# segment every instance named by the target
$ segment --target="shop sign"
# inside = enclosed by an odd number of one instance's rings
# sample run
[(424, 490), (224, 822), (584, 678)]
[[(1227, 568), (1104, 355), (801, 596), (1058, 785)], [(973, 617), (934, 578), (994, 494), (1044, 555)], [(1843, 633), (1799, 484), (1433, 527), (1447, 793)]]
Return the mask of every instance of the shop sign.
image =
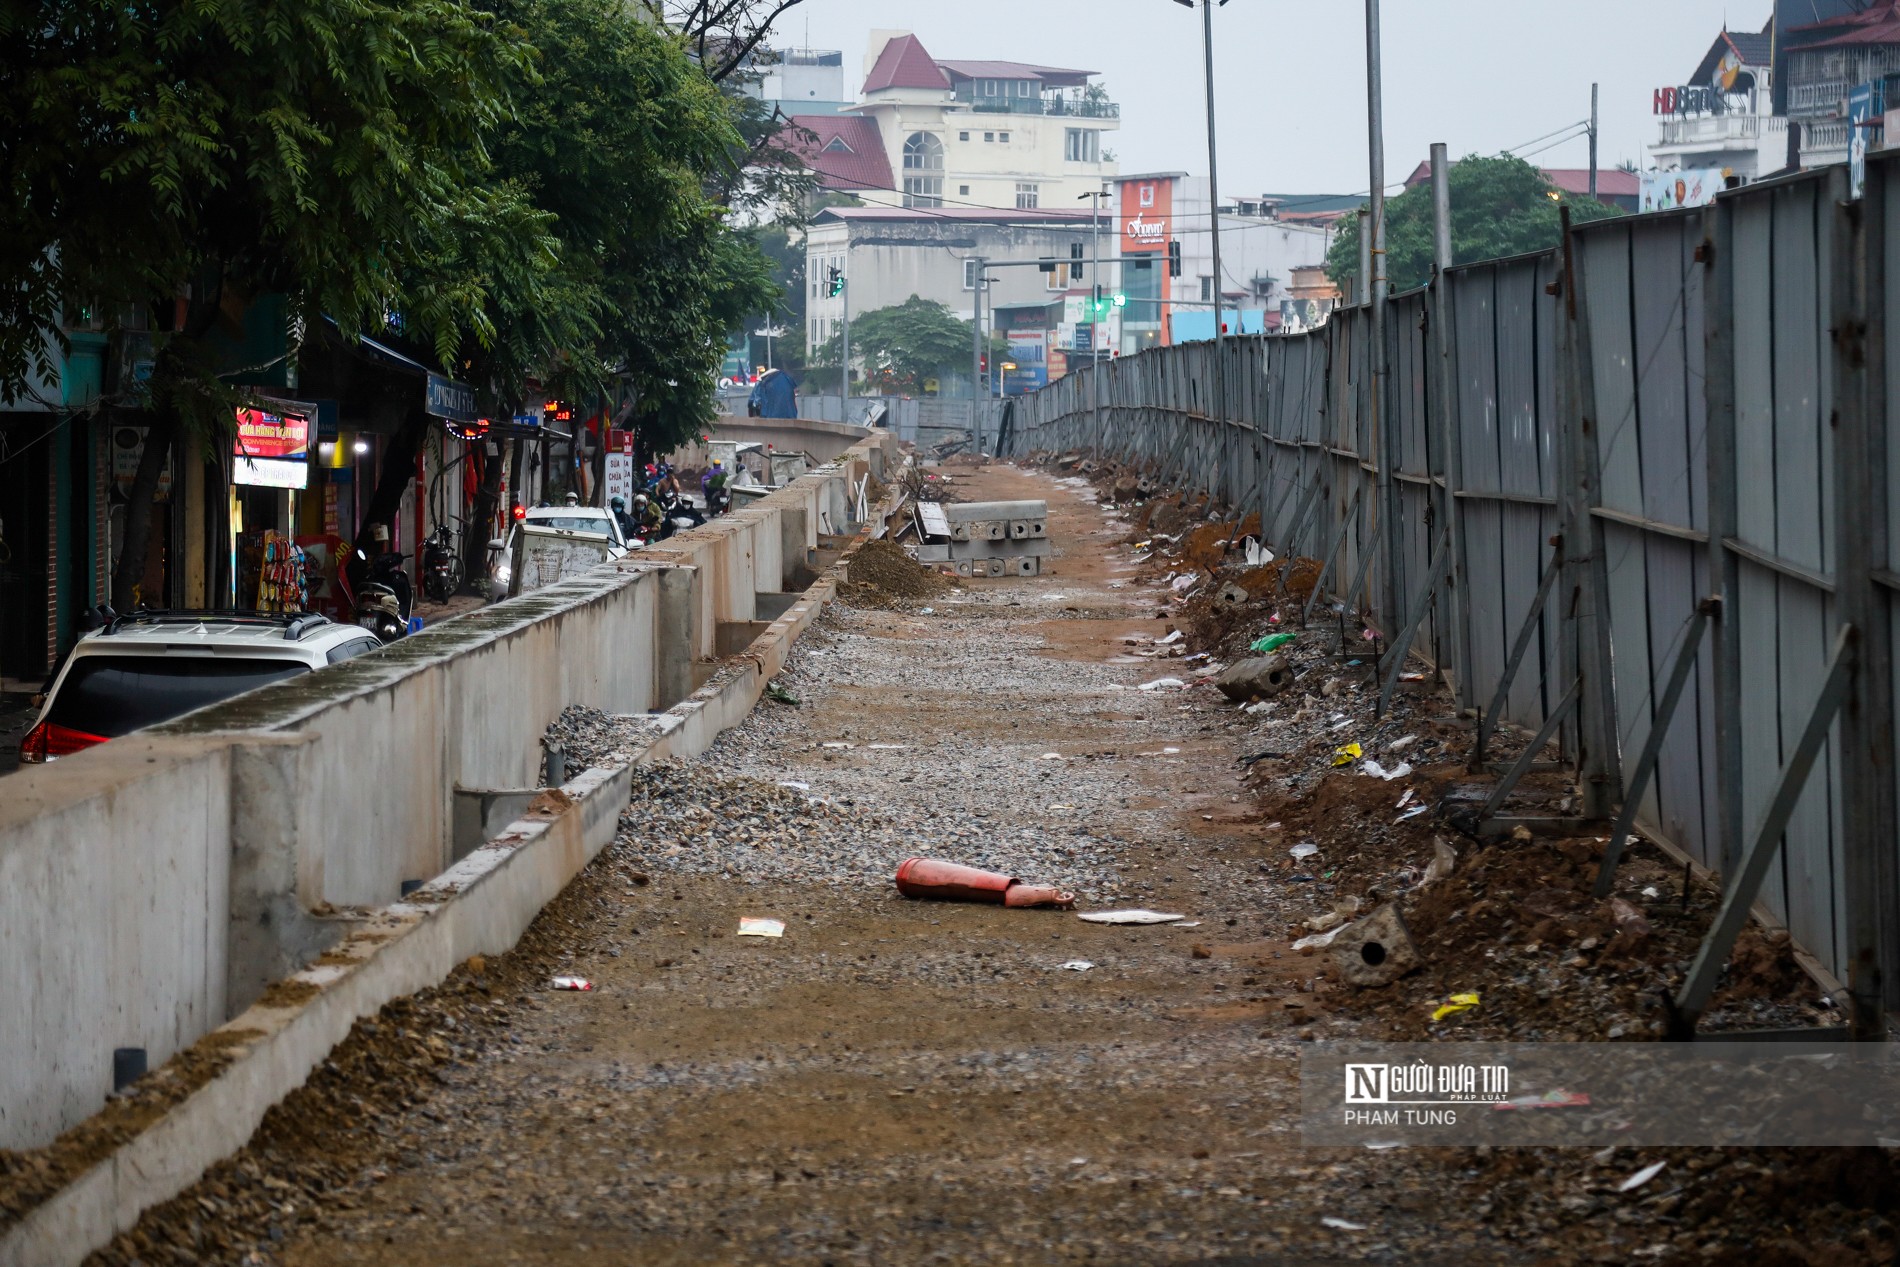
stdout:
[(303, 489), (308, 485), (310, 421), (307, 415), (287, 411), (273, 412), (261, 409), (239, 409), (237, 413), (237, 435), (233, 447), (234, 459), (233, 483), (293, 489)]
[(460, 422), (474, 422), (477, 418), (474, 389), (470, 386), (431, 372), (427, 377), (425, 410), (430, 415)]
[(1136, 179), (1121, 182), (1121, 244), (1123, 253), (1162, 251), (1170, 236), (1173, 184), (1172, 179)]

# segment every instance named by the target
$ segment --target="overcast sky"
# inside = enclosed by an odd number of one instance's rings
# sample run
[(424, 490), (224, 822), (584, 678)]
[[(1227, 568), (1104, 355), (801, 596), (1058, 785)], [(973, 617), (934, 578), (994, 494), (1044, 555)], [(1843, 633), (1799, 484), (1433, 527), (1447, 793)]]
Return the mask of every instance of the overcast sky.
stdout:
[[(1684, 81), (1723, 26), (1759, 31), (1773, 5), (1767, 0), (1383, 0), (1387, 180), (1395, 184), (1441, 140), (1458, 156), (1513, 148), (1587, 117), (1591, 82), (1601, 83), (1601, 164), (1607, 168), (1627, 159), (1648, 167), (1645, 147), (1654, 137), (1651, 90)], [(843, 49), (848, 97), (858, 90), (868, 34), (874, 28), (910, 29), (940, 59), (994, 58), (1094, 70), (1122, 108), (1120, 132), (1106, 141), (1125, 172), (1168, 170), (1207, 171), (1200, 15), (1168, 0), (805, 0), (781, 19), (779, 44)], [(1368, 187), (1363, 5), (1352, 0), (1235, 0), (1213, 13), (1222, 193), (1361, 193)], [(1588, 144), (1581, 138), (1531, 158), (1544, 167), (1585, 167)]]

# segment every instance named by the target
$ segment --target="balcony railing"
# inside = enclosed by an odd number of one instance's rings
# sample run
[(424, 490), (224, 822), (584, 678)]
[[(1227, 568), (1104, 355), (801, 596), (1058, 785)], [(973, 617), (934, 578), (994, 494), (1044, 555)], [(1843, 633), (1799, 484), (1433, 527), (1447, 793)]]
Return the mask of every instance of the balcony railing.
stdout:
[(1802, 151), (1804, 162), (1812, 161), (1817, 152), (1840, 150), (1845, 151), (1849, 144), (1851, 125), (1846, 121), (1819, 123), (1804, 123), (1802, 133)]
[(1814, 82), (1791, 83), (1789, 87), (1789, 110), (1797, 113), (1838, 107), (1848, 97), (1851, 86), (1846, 79), (1831, 79)]
[(1767, 136), (1785, 134), (1787, 120), (1783, 117), (1730, 114), (1664, 118), (1660, 124), (1659, 146), (1699, 146), (1714, 147), (1730, 143), (1753, 143)]
[(980, 113), (1019, 114), (1105, 119), (1119, 119), (1119, 104), (1106, 101), (1059, 97), (972, 97), (959, 95), (958, 103)]

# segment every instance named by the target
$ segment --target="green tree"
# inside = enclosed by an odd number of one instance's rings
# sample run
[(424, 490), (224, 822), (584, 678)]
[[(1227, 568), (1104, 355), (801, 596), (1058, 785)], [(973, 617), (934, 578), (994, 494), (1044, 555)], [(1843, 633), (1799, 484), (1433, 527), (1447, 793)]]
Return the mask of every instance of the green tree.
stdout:
[[(1587, 198), (1564, 197), (1535, 166), (1513, 156), (1481, 157), (1474, 154), (1452, 165), (1449, 178), (1454, 260), (1460, 263), (1505, 257), (1546, 249), (1559, 243), (1561, 205), (1567, 205), (1575, 222), (1622, 214), (1619, 209)], [(1433, 214), (1429, 182), (1419, 184), (1386, 203), (1387, 274), (1394, 292), (1427, 284), (1433, 269)], [(1358, 217), (1342, 217), (1342, 230), (1327, 255), (1326, 270), (1347, 295), (1357, 294), (1360, 253)]]
[[(852, 360), (863, 365), (866, 383), (886, 391), (920, 393), (925, 380), (968, 365), (974, 339), (971, 324), (958, 318), (946, 305), (913, 295), (902, 304), (868, 311), (851, 320)], [(842, 353), (840, 331), (829, 338), (817, 358), (821, 363), (836, 366)]]

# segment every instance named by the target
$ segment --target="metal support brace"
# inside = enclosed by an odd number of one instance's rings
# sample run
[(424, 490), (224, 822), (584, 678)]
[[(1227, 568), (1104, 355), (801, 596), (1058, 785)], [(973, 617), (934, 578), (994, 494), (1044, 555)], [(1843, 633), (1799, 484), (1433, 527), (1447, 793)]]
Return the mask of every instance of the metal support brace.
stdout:
[(1274, 503), (1263, 517), (1261, 527), (1261, 543), (1271, 548), (1276, 544), (1274, 530), (1281, 512), (1296, 486), (1296, 481), (1288, 480), (1280, 494), (1274, 499)]
[(1281, 573), (1284, 581), (1285, 569), (1290, 567), (1297, 556), (1296, 545), (1298, 534), (1302, 528), (1313, 504), (1325, 485), (1325, 473), (1322, 469), (1299, 503), (1292, 523), (1279, 545), (1286, 553), (1286, 561)]
[(1836, 638), (1818, 698), (1791, 756), (1780, 772), (1763, 818), (1749, 840), (1718, 915), (1705, 938), (1675, 1002), (1672, 1021), (1678, 1032), (1670, 1037), (1685, 1038), (1692, 1034), (1739, 935), (1803, 790), (1809, 773), (1844, 699), (1852, 675), (1854, 627), (1843, 624)]
[(1389, 706), (1392, 694), (1413, 640), (1444, 574), (1449, 538), (1448, 530), (1441, 529), (1427, 572), (1413, 600), (1409, 617), (1401, 634), (1388, 645), (1387, 653), (1390, 661), (1374, 717), (1382, 717)]
[(1362, 542), (1362, 550), (1360, 562), (1350, 586), (1341, 597), (1349, 605), (1362, 586), (1376, 554), (1369, 544)]
[(1322, 560), (1322, 566), (1308, 599), (1302, 610), (1302, 625), (1309, 620), (1313, 609), (1324, 592), (1324, 584), (1333, 562), (1356, 515), (1362, 488), (1355, 488), (1343, 516)]
[(1491, 820), (1518, 783), (1530, 770), (1536, 759), (1536, 755), (1546, 744), (1577, 701), (1582, 685), (1582, 677), (1575, 679), (1555, 708), (1547, 715), (1542, 725), (1517, 759), (1497, 784), (1483, 811), (1482, 818)]
[(1526, 654), (1534, 633), (1541, 625), (1546, 615), (1548, 595), (1562, 571), (1564, 560), (1563, 538), (1559, 535), (1552, 538), (1553, 554), (1545, 569), (1535, 596), (1517, 635), (1503, 673), (1489, 705), (1477, 718), (1475, 743), (1467, 768), (1477, 770), (1486, 759), (1486, 748), (1500, 718), (1516, 674)]
[(1629, 774), (1624, 799), (1600, 865), (1594, 888), (1594, 897), (1600, 900), (1609, 895), (1615, 873), (1641, 801), (1646, 791), (1683, 690), (1697, 660), (1701, 642), (1711, 614), (1720, 604), (1720, 599), (1708, 598), (1699, 603), (1691, 618), (1663, 693), (1652, 716), (1650, 730), (1635, 766)]

